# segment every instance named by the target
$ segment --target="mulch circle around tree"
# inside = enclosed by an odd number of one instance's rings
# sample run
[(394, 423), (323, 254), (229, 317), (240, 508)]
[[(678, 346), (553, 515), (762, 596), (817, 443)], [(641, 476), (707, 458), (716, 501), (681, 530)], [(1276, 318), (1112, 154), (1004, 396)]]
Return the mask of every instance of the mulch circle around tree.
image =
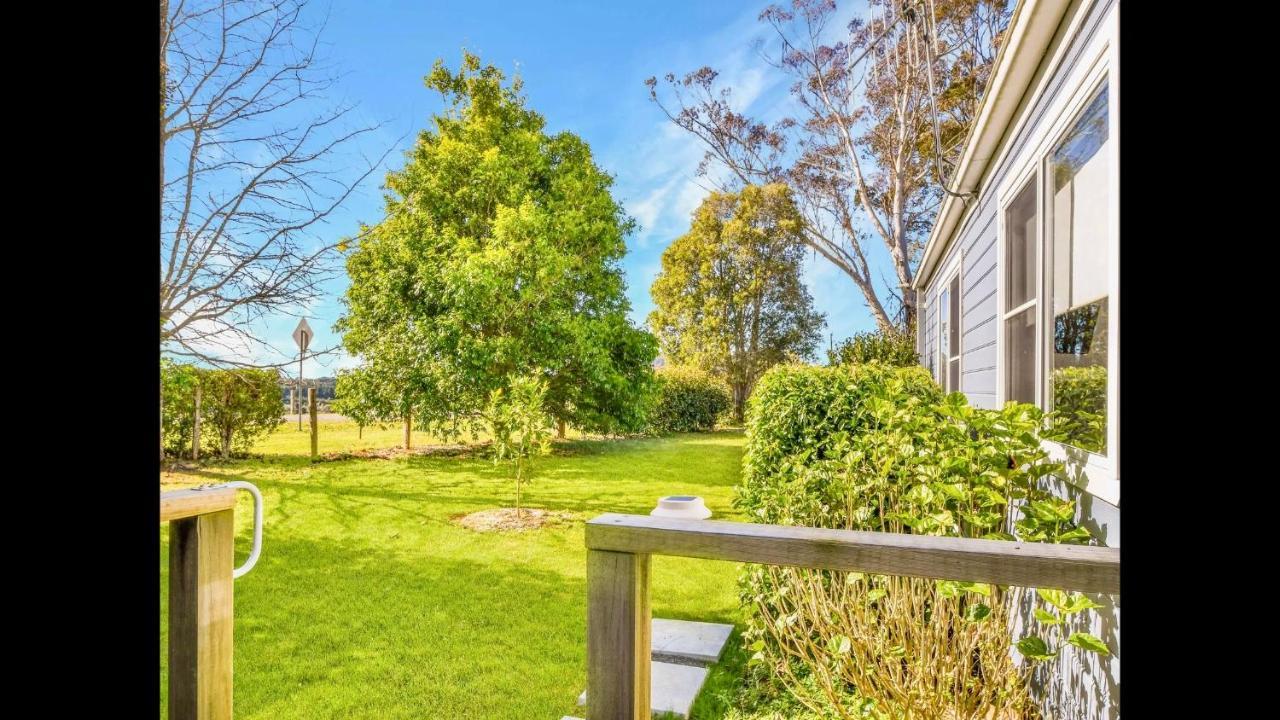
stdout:
[(565, 525), (573, 519), (573, 514), (565, 511), (557, 511), (534, 508), (522, 508), (517, 515), (516, 508), (499, 508), (475, 512), (455, 519), (457, 524), (477, 532), (525, 531), (548, 527), (555, 527)]

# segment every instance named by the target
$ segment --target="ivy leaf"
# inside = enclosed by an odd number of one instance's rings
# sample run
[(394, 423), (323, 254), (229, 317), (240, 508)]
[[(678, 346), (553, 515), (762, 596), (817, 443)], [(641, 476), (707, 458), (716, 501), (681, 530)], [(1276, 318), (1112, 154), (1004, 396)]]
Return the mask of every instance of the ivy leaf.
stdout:
[(1068, 643), (1087, 650), (1103, 655), (1110, 655), (1109, 651), (1105, 644), (1097, 637), (1089, 633), (1075, 632), (1068, 639)]
[(990, 585), (984, 583), (966, 582), (959, 582), (958, 586), (967, 591), (981, 595), (985, 597), (989, 597), (991, 593)]
[(983, 603), (970, 606), (966, 615), (967, 619), (972, 622), (980, 622), (989, 616), (991, 612), (991, 608)]
[(1070, 599), (1065, 607), (1062, 607), (1063, 613), (1068, 615), (1088, 609), (1092, 609), (1102, 607), (1082, 594), (1077, 594)]
[(1061, 590), (1040, 588), (1035, 591), (1044, 601), (1061, 610), (1066, 611), (1069, 606), (1068, 598), (1066, 593)]
[(1050, 624), (1058, 624), (1062, 622), (1060, 618), (1040, 608), (1035, 608), (1033, 613), (1036, 619), (1043, 623)]
[(846, 636), (838, 635), (831, 638), (829, 645), (833, 652), (840, 655), (846, 655), (850, 653), (851, 649), (851, 640)]
[(1016, 647), (1023, 656), (1033, 660), (1045, 660), (1056, 656), (1056, 651), (1050, 652), (1044, 640), (1035, 636), (1027, 636), (1018, 641)]
[(1092, 537), (1087, 528), (1078, 526), (1066, 532), (1060, 534), (1056, 537), (1060, 543), (1066, 543), (1087, 540)]

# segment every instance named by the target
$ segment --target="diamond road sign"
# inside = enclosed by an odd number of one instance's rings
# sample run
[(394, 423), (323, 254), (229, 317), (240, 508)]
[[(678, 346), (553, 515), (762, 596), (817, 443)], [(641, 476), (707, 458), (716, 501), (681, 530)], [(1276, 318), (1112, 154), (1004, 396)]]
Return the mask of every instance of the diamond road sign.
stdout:
[(294, 331), (292, 336), (301, 351), (305, 353), (313, 336), (312, 330), (305, 319), (302, 319)]

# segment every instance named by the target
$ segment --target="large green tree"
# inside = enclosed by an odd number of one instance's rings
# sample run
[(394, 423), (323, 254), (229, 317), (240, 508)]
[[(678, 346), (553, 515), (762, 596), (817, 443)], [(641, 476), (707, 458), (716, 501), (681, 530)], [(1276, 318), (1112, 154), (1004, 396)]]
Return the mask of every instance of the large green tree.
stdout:
[(662, 257), (662, 270), (650, 289), (656, 308), (649, 316), (649, 324), (660, 340), (663, 354), (670, 363), (696, 365), (724, 379), (732, 389), (735, 419), (742, 422), (744, 404), (757, 379), (770, 367), (785, 360), (811, 358), (826, 318), (813, 309), (812, 299), (801, 278), (803, 220), (786, 185), (772, 184), (763, 186), (747, 186), (738, 193), (711, 193), (695, 212), (691, 229), (668, 246)]
[(363, 360), (361, 367), (338, 378), (344, 406), (360, 405), (363, 419), (385, 420), (412, 415), (416, 424), (447, 434), (476, 426), (491, 392), (517, 376), (535, 376), (546, 381), (545, 410), (561, 423), (600, 433), (639, 429), (653, 385), (651, 364), (657, 352), (655, 338), (630, 323), (620, 262), (633, 223), (610, 194), (612, 178), (596, 166), (586, 142), (570, 132), (547, 134), (543, 116), (527, 108), (519, 77), (507, 84), (501, 71), (466, 52), (456, 74), (437, 60), (425, 84), (442, 95), (447, 109), (432, 118), (432, 128), (421, 133), (402, 170), (388, 174), (385, 220), (361, 233), (346, 262), (351, 283), (345, 297), (346, 311), (337, 324), (347, 350)]

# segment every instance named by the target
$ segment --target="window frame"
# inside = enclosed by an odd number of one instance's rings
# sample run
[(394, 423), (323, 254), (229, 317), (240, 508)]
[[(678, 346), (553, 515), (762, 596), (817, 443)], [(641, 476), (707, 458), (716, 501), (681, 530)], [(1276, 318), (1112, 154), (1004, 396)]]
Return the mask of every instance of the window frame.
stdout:
[(927, 324), (929, 306), (927, 292), (919, 292), (917, 296), (917, 306), (916, 319), (917, 327), (916, 332), (917, 354), (922, 363), (927, 367), (929, 329)]
[[(1038, 165), (1031, 165), (1018, 175), (1012, 191), (1001, 195), (998, 205), (997, 230), (997, 261), (999, 265), (997, 283), (997, 309), (999, 323), (996, 329), (996, 389), (998, 406), (1002, 407), (1008, 400), (1008, 372), (1006, 324), (1009, 319), (1025, 311), (1031, 305), (1035, 304), (1036, 322), (1033, 394), (1038, 406), (1043, 407), (1043, 374), (1041, 370), (1045, 347), (1045, 326), (1042, 318), (1044, 282), (1044, 220), (1042, 212), (1043, 178)], [(1035, 279), (1035, 298), (1012, 309), (1005, 308), (1008, 294), (1008, 228), (1007, 221), (1009, 210), (1029, 183), (1035, 191), (1036, 227), (1035, 243), (1037, 256)]]
[[(1059, 144), (1104, 84), (1108, 86), (1108, 207), (1108, 341), (1107, 452), (1105, 456), (1047, 440), (1042, 443), (1053, 460), (1066, 464), (1066, 481), (1115, 506), (1120, 506), (1119, 471), (1120, 463), (1119, 413), (1120, 373), (1119, 352), (1120, 338), (1119, 235), (1120, 91), (1117, 44), (1118, 34), (1118, 14), (1113, 6), (1071, 72), (1064, 80), (1059, 96), (1054, 99), (1022, 147), (1017, 149), (1011, 169), (996, 187), (998, 262), (1006, 264), (1006, 212), (1032, 177), (1037, 187), (1037, 324), (1036, 395), (1040, 408), (1048, 407), (1049, 329), (1053, 321), (1052, 302), (1045, 299), (1050, 288), (1047, 276), (1048, 204), (1052, 199), (1045, 186), (1051, 176), (1048, 169), (1053, 149)], [(996, 329), (997, 358), (996, 387), (998, 405), (1004, 406), (1007, 396), (1005, 320), (1017, 311), (1006, 312), (1007, 272), (1002, 266), (997, 279), (996, 301), (999, 324)], [(1054, 75), (1052, 68), (1041, 76), (1034, 97), (1042, 96)], [(1056, 50), (1050, 68), (1059, 67), (1069, 44), (1063, 41)], [(1080, 17), (1064, 35), (1068, 39), (1080, 31)], [(1024, 115), (1011, 137), (1018, 137), (1028, 120)], [(1013, 149), (1007, 146), (995, 161), (1002, 164)]]
[[(957, 251), (954, 257), (944, 265), (944, 271), (938, 276), (944, 280), (939, 284), (937, 296), (938, 316), (936, 327), (937, 348), (936, 353), (939, 364), (936, 381), (948, 393), (962, 391), (964, 366), (963, 315), (963, 251)], [(957, 338), (957, 355), (950, 355), (950, 339), (952, 307), (956, 302)], [(948, 388), (950, 367), (953, 362), (957, 364), (957, 383), (962, 387)], [(957, 286), (957, 292), (944, 303), (943, 298), (954, 281)], [(942, 314), (944, 310), (948, 315), (946, 327), (948, 336), (944, 336)]]

